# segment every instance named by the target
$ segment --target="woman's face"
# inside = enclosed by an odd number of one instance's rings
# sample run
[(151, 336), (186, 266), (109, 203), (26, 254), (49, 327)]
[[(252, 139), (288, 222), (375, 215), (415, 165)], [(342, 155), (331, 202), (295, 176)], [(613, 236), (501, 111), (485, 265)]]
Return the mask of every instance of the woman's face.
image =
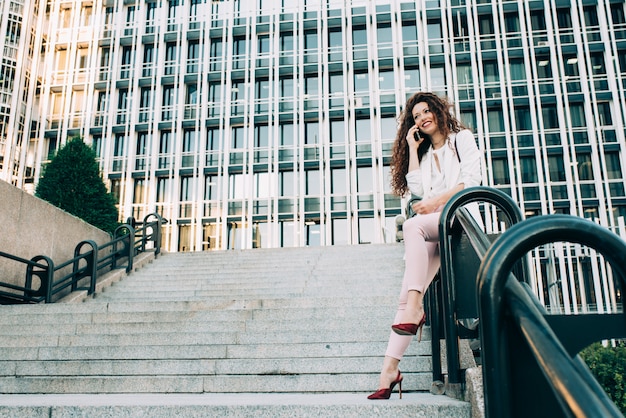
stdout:
[(413, 121), (417, 126), (421, 133), (431, 136), (438, 131), (438, 127), (436, 118), (434, 113), (430, 111), (429, 106), (426, 102), (419, 102), (413, 107), (412, 112)]

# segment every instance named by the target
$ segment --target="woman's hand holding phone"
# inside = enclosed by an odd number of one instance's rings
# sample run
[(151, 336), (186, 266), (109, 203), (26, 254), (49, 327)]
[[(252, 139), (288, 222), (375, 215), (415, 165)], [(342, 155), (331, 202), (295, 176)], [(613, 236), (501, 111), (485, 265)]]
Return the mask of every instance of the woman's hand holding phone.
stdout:
[(419, 147), (419, 146), (424, 139), (424, 138), (420, 136), (419, 131), (417, 125), (414, 125), (408, 130), (406, 139), (408, 144), (411, 149)]

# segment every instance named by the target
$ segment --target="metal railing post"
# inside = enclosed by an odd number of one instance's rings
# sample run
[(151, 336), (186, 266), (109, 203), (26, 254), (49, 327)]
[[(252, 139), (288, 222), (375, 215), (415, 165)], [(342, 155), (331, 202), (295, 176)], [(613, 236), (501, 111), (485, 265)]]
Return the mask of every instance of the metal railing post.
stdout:
[[(144, 231), (142, 241), (142, 251), (145, 251), (145, 246), (148, 241), (153, 241), (155, 256), (160, 253), (161, 245), (161, 229), (165, 221), (159, 214), (155, 212), (147, 215), (144, 217), (143, 224)], [(150, 234), (148, 234), (148, 227), (152, 230)], [(155, 218), (155, 220), (150, 221), (151, 216)]]
[[(114, 255), (113, 264), (113, 268), (116, 268), (118, 259), (126, 256), (128, 260), (126, 272), (130, 272), (133, 267), (135, 233), (135, 229), (129, 225), (124, 224), (117, 227), (114, 232), (114, 239), (115, 243), (113, 247)], [(123, 249), (119, 252), (116, 245), (120, 242), (123, 246)]]
[[(88, 277), (90, 278), (90, 282), (88, 290), (89, 295), (93, 294), (95, 290), (97, 278), (98, 252), (98, 245), (92, 240), (86, 240), (81, 242), (75, 247), (73, 269), (73, 277), (71, 289), (73, 291), (77, 290), (78, 281), (83, 278)], [(79, 271), (80, 258), (83, 258), (87, 264), (85, 268), (85, 274), (77, 276), (78, 269)], [(87, 253), (81, 253), (82, 248), (86, 245), (92, 247)]]
[[(441, 288), (447, 357), (448, 373), (448, 385), (462, 385), (463, 378), (460, 365), (458, 339), (458, 333), (456, 313), (455, 274), (452, 259), (453, 255), (450, 240), (450, 231), (453, 218), (458, 208), (470, 203), (477, 202), (491, 203), (503, 211), (510, 225), (519, 222), (523, 219), (519, 206), (507, 195), (499, 190), (484, 186), (480, 186), (465, 189), (454, 195), (447, 203), (441, 212), (439, 228), (440, 237), (441, 271), (442, 284)], [(522, 272), (523, 277), (527, 277), (526, 273)]]
[[(626, 285), (626, 244), (619, 236), (588, 220), (570, 215), (547, 215), (529, 219), (514, 226), (507, 231), (490, 247), (479, 269), (478, 284), (481, 334), (483, 338), (483, 368), (486, 417), (513, 416), (512, 381), (511, 371), (512, 367), (507, 341), (512, 330), (506, 325), (507, 311), (513, 309), (509, 295), (519, 295), (520, 284), (511, 273), (514, 265), (535, 247), (553, 242), (573, 242), (590, 247), (600, 252), (610, 264), (622, 286)], [(554, 373), (547, 372), (547, 367), (559, 371), (556, 363), (563, 364), (562, 358), (569, 356), (556, 339), (552, 349), (562, 353), (552, 362), (544, 360), (533, 367), (538, 367), (541, 363), (545, 373), (557, 382), (553, 384), (553, 391), (563, 411), (579, 416), (615, 416), (607, 402), (601, 399), (588, 399), (594, 389), (583, 390), (585, 382), (576, 375), (562, 379)], [(545, 324), (538, 326), (542, 331), (542, 337), (554, 342), (555, 337), (549, 326)], [(626, 301), (622, 300), (623, 310)], [(519, 396), (528, 396), (525, 392)], [(534, 346), (539, 341), (533, 341)]]
[(50, 303), (52, 296), (54, 271), (55, 271), (53, 262), (48, 256), (38, 255), (31, 259), (32, 262), (40, 264), (39, 262), (43, 261), (46, 263), (44, 268), (40, 270), (35, 270), (35, 266), (28, 264), (27, 269), (25, 283), (25, 287), (29, 289), (32, 288), (32, 276), (35, 276), (39, 278), (41, 285), (37, 292), (30, 291), (31, 295), (43, 296), (45, 303)]

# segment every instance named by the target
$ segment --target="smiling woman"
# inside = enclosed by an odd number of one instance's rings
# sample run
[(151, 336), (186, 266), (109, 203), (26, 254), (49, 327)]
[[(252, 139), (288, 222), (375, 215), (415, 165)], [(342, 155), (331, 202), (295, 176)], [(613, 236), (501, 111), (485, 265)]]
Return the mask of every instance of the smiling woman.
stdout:
[[(424, 294), (440, 266), (439, 251), (439, 219), (442, 208), (451, 197), (462, 189), (480, 185), (482, 181), (481, 174), (482, 157), (471, 132), (463, 126), (450, 112), (451, 105), (444, 99), (432, 93), (415, 93), (407, 102), (399, 119), (399, 128), (396, 134), (391, 167), (392, 178), (391, 185), (394, 192), (402, 197), (409, 192), (422, 198), (411, 206), (416, 215), (403, 223), (403, 234), (405, 246), (405, 271), (399, 299), (399, 304), (379, 379), (379, 390), (370, 395), (368, 399), (389, 399), (393, 388), (398, 384), (401, 398), (401, 385), (403, 378), (399, 370), (399, 364), (414, 335), (419, 334), (419, 341), (426, 317), (423, 306)], [(476, 204), (466, 206), (481, 226), (482, 221)]]

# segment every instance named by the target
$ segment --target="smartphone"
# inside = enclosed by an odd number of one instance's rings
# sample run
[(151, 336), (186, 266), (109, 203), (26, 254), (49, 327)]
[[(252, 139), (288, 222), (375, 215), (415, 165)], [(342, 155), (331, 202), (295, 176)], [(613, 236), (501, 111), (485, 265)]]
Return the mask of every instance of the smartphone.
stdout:
[(414, 133), (414, 137), (415, 141), (419, 141), (420, 139), (419, 131), (417, 129)]

